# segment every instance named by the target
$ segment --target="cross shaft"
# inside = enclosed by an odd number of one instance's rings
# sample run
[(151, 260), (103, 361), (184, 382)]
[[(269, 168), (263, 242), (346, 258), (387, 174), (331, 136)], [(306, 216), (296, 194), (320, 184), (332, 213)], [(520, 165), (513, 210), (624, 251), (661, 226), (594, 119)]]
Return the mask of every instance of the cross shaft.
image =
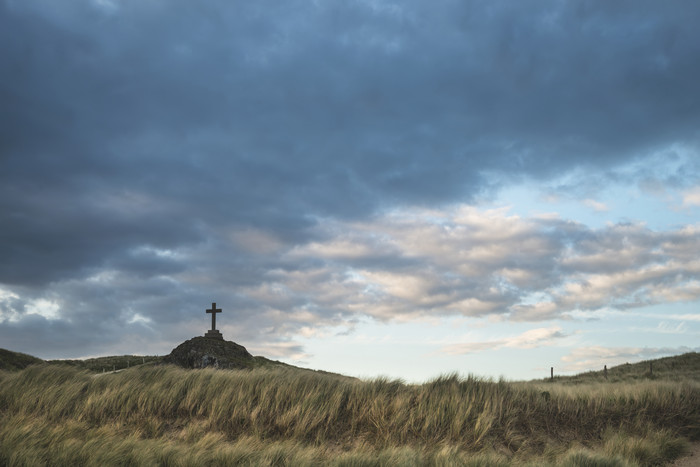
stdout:
[(213, 301), (211, 309), (207, 309), (205, 313), (211, 313), (212, 317), (212, 329), (210, 330), (215, 331), (216, 329), (216, 313), (221, 313), (222, 311), (221, 309), (217, 309), (216, 307), (216, 303), (214, 302)]

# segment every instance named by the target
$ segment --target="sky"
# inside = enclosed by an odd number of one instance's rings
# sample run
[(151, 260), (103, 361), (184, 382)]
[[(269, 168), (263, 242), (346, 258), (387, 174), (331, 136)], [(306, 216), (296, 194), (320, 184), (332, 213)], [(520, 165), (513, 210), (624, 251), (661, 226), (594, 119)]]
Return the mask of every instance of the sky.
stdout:
[(227, 0), (0, 0), (0, 347), (49, 359), (129, 354), (165, 355), (182, 342), (209, 330), (211, 302), (223, 309), (216, 322), (224, 337), (245, 346), (252, 353), (300, 366), (367, 378), (382, 376), (420, 383), (447, 373), (519, 380), (574, 373), (700, 350), (700, 3), (691, 0), (547, 1), (300, 0), (239, 2)]

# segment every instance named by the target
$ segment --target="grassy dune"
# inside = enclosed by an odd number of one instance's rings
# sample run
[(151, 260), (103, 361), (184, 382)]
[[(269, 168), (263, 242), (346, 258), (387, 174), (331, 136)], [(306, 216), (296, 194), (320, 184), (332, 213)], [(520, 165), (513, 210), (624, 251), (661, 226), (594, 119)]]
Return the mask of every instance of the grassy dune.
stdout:
[(638, 362), (633, 364), (624, 364), (608, 369), (607, 379), (603, 370), (591, 371), (572, 376), (555, 376), (554, 381), (566, 384), (625, 382), (631, 382), (655, 380), (677, 381), (694, 380), (700, 382), (700, 353), (691, 352), (686, 354)]
[(7, 350), (0, 348), (0, 370), (5, 370), (12, 371), (21, 370), (31, 365), (46, 363), (54, 365), (62, 365), (72, 366), (81, 369), (86, 369), (95, 372), (104, 372), (124, 369), (142, 364), (160, 362), (163, 358), (159, 356), (136, 356), (132, 355), (112, 356), (72, 360), (53, 360), (45, 361), (33, 356)]
[(0, 370), (6, 370), (10, 371), (23, 369), (30, 365), (42, 363), (44, 361), (30, 355), (10, 351), (0, 348)]
[(687, 439), (700, 439), (700, 384), (696, 381), (641, 380), (636, 382), (566, 384), (554, 382), (511, 383), (445, 376), (419, 386), (383, 379), (364, 381), (281, 368), (246, 371), (186, 370), (168, 366), (140, 366), (114, 374), (98, 375), (66, 366), (38, 365), (19, 372), (0, 372), (0, 465), (481, 465), (608, 465), (613, 466), (660, 465), (680, 455), (687, 447)]
[(144, 364), (158, 362), (163, 358), (158, 356), (142, 356), (125, 355), (119, 356), (100, 357), (78, 360), (50, 360), (46, 362), (53, 365), (64, 365), (73, 366), (79, 369), (85, 369), (94, 372), (105, 372), (124, 369)]

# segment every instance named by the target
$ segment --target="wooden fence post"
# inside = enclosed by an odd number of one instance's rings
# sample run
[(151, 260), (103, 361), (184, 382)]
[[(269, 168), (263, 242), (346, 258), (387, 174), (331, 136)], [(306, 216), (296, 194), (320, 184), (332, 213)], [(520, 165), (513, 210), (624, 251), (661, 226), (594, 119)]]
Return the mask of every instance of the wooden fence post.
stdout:
[(551, 367), (550, 370), (550, 378), (553, 382), (554, 377), (553, 374), (553, 367)]

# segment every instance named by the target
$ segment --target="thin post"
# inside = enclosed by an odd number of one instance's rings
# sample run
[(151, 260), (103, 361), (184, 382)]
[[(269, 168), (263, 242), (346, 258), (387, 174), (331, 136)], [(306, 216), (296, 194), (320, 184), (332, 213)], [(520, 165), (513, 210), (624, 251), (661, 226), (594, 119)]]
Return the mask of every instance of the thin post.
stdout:
[(604, 376), (607, 381), (608, 377), (607, 365), (604, 365)]
[(551, 367), (550, 370), (550, 378), (553, 382), (554, 377), (553, 374), (553, 367)]

